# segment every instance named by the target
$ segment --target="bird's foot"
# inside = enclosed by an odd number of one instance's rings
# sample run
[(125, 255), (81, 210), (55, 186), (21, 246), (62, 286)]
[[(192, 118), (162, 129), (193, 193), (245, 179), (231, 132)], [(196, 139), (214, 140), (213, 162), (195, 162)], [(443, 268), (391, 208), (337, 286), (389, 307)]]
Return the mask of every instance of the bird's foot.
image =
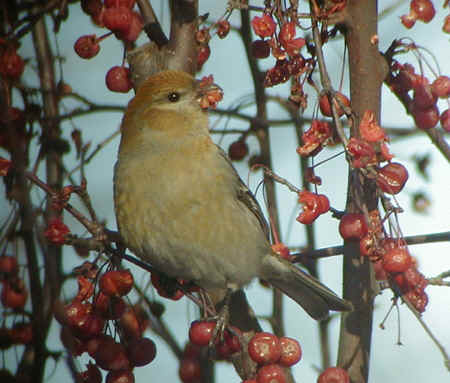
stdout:
[(214, 349), (214, 345), (224, 341), (224, 335), (225, 331), (229, 326), (229, 308), (227, 302), (225, 303), (218, 313), (213, 319), (216, 323), (215, 327), (213, 331), (212, 336), (209, 342), (209, 349), (212, 350)]

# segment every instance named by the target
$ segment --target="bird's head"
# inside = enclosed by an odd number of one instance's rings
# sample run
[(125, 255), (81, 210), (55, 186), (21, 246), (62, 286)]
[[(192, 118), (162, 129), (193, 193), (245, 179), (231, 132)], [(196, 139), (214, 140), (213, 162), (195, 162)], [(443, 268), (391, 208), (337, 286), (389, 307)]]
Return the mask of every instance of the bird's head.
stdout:
[(206, 78), (200, 81), (185, 72), (180, 71), (168, 70), (156, 74), (146, 79), (138, 89), (135, 96), (130, 102), (124, 116), (121, 127), (122, 134), (121, 149), (147, 143), (156, 146), (191, 135), (202, 134), (208, 134), (208, 119), (206, 111), (207, 107), (214, 106), (222, 97), (222, 90), (212, 82), (212, 78)]

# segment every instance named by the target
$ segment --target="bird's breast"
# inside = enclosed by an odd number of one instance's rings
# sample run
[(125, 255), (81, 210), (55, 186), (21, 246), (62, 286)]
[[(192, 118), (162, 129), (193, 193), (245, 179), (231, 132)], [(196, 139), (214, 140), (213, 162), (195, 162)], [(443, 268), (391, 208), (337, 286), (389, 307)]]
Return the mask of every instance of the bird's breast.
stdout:
[(268, 245), (260, 226), (255, 217), (236, 197), (234, 189), (236, 181), (234, 174), (230, 173), (228, 164), (222, 163), (216, 151), (196, 151), (195, 156), (191, 156), (181, 150), (171, 153), (148, 155), (144, 159), (130, 158), (120, 158), (115, 168), (115, 207), (119, 229), (128, 247), (140, 257), (148, 261), (159, 270), (169, 275), (197, 282), (202, 287), (225, 287), (229, 282), (241, 285), (248, 283), (254, 276), (258, 275), (262, 256), (268, 252)]

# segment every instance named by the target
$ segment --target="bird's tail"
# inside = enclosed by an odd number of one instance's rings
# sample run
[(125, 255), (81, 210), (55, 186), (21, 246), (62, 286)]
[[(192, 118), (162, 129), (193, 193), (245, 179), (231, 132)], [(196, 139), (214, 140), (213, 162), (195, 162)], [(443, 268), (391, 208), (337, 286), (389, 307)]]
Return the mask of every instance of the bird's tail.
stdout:
[(316, 279), (300, 270), (292, 264), (276, 255), (269, 254), (263, 258), (263, 268), (262, 272), (263, 278), (294, 300), (312, 317), (317, 320), (322, 320), (328, 316), (329, 310), (340, 311), (351, 311), (353, 307), (351, 303), (340, 298), (332, 291)]

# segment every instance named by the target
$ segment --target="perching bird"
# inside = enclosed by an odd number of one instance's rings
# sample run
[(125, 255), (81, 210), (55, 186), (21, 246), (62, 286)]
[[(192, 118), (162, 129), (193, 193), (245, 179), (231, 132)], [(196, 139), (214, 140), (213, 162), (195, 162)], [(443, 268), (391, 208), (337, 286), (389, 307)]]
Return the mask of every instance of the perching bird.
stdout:
[(341, 299), (325, 286), (274, 253), (271, 249), (267, 234), (267, 225), (258, 204), (238, 175), (223, 151), (213, 143), (209, 132), (208, 113), (201, 105), (209, 94), (217, 94), (220, 88), (215, 85), (197, 81), (189, 74), (179, 71), (164, 71), (150, 77), (140, 86), (127, 108), (121, 126), (121, 139), (114, 179), (115, 209), (119, 230), (127, 246), (139, 257), (169, 276), (193, 282), (210, 293), (233, 290), (243, 287), (256, 277), (266, 280), (296, 301), (315, 319), (322, 319), (332, 310), (351, 310), (351, 304)]

